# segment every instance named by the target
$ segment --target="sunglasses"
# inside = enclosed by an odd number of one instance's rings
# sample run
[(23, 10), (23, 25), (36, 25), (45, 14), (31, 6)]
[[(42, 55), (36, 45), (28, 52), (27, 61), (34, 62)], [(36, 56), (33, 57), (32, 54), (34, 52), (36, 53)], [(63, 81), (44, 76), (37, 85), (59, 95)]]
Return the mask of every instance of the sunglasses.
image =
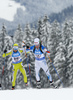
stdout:
[(14, 50), (18, 50), (18, 47), (13, 47)]

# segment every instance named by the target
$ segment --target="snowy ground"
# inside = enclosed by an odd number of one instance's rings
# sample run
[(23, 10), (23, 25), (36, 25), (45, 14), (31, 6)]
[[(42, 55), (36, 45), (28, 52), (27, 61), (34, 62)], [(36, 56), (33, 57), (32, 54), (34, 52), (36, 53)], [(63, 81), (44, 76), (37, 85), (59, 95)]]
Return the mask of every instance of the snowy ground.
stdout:
[(14, 17), (15, 13), (16, 15), (17, 8), (20, 8), (24, 10), (25, 12), (25, 7), (20, 5), (20, 4), (10, 0), (0, 0), (0, 18), (7, 19), (5, 20), (13, 21)]
[(73, 89), (30, 89), (26, 90), (27, 89), (23, 90), (12, 90), (8, 91), (10, 90), (0, 91), (0, 100), (73, 100), (73, 95), (72, 97), (73, 93)]

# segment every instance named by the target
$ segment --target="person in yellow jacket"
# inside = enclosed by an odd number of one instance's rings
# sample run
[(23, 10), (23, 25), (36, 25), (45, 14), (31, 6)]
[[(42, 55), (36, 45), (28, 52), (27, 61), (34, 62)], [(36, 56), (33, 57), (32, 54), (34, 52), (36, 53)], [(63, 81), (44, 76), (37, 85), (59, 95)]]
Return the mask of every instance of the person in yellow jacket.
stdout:
[(23, 49), (18, 49), (18, 44), (14, 44), (13, 47), (13, 49), (8, 51), (7, 53), (7, 50), (4, 50), (4, 54), (1, 56), (5, 57), (9, 55), (12, 56), (12, 60), (13, 68), (13, 73), (12, 86), (12, 91), (15, 87), (15, 85), (16, 77), (18, 69), (20, 70), (24, 77), (24, 81), (26, 86), (28, 85), (27, 82), (27, 78), (25, 70), (23, 67), (22, 63), (21, 54), (19, 54), (23, 52)]

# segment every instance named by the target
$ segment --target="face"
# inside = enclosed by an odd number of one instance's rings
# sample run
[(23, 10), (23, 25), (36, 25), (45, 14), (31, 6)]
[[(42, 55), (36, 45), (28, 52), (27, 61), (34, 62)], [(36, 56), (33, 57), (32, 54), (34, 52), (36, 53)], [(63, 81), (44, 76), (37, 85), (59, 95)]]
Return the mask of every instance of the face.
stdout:
[(17, 52), (18, 51), (18, 47), (16, 46), (14, 46), (13, 49), (14, 52)]
[(39, 45), (35, 45), (35, 46), (38, 50), (39, 46)]
[(15, 50), (13, 49), (14, 52), (17, 52), (19, 50)]

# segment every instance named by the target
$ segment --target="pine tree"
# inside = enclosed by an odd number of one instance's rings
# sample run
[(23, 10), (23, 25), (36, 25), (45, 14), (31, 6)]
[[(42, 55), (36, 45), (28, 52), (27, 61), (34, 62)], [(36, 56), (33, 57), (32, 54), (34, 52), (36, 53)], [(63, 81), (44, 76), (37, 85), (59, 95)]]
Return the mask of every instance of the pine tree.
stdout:
[(31, 29), (33, 38), (33, 42), (34, 44), (34, 39), (37, 38), (39, 38), (39, 34), (34, 25), (33, 23), (32, 31)]
[(18, 43), (20, 49), (22, 46), (23, 36), (23, 32), (21, 27), (20, 24), (19, 24), (16, 31), (14, 35), (13, 40), (14, 43)]
[(69, 25), (69, 21), (68, 23), (67, 19), (63, 25), (63, 30), (62, 35), (63, 39), (63, 43), (65, 47), (64, 53), (66, 61), (65, 62), (64, 69), (63, 67), (64, 77), (64, 83), (67, 88), (69, 85), (69, 78), (70, 74), (69, 61), (68, 53), (70, 50), (68, 48), (70, 39), (71, 27)]
[(30, 24), (26, 24), (24, 31), (24, 36), (23, 41), (24, 39), (25, 43), (30, 43), (31, 46), (33, 42), (32, 30), (31, 32)]
[[(56, 47), (56, 52), (54, 60), (54, 64), (59, 75), (63, 83), (64, 79), (64, 75), (63, 70), (65, 63), (66, 60), (65, 57), (64, 53), (65, 47), (63, 43), (63, 41), (61, 41), (58, 45), (57, 49)], [(61, 85), (61, 83), (59, 79), (58, 78), (57, 74), (56, 73), (54, 74), (55, 78), (54, 76), (55, 83), (59, 86)]]
[(44, 42), (46, 43), (46, 47), (48, 47), (48, 45), (47, 44), (50, 32), (51, 25), (50, 24), (48, 20), (49, 20), (48, 16), (46, 14), (43, 19), (44, 25), (45, 23), (44, 32), (44, 37), (46, 37)]
[[(13, 70), (12, 62), (12, 58), (13, 57), (10, 56), (6, 57), (7, 61), (7, 67), (6, 72), (7, 70), (7, 75), (6, 80), (7, 78), (6, 83), (7, 81), (6, 85), (6, 88), (9, 88), (7, 87), (11, 88), (12, 82), (12, 68)], [(11, 37), (10, 36), (6, 36), (5, 38), (7, 49), (7, 51), (12, 49), (13, 45), (13, 42)]]
[[(56, 57), (59, 53), (60, 49), (59, 51), (57, 50), (59, 45), (59, 44), (62, 40), (61, 32), (59, 23), (55, 20), (50, 26), (50, 30), (47, 44), (48, 49), (50, 52), (50, 57), (52, 61), (52, 63), (55, 63), (58, 62), (54, 60), (58, 57)], [(56, 76), (55, 78), (56, 74), (56, 73), (52, 65), (51, 66), (51, 62), (50, 64), (48, 60), (48, 63), (50, 71), (51, 74), (54, 82), (57, 82), (58, 78), (56, 80)], [(57, 66), (54, 64), (55, 68)], [(58, 68), (57, 72), (59, 70)]]
[(49, 19), (45, 14), (44, 18), (39, 19), (38, 23), (38, 27), (39, 37), (42, 42), (43, 45), (47, 47), (47, 43), (50, 31), (50, 26), (51, 28), (49, 21), (48, 22)]
[[(9, 78), (9, 71), (8, 71), (9, 64), (11, 64), (11, 62), (10, 61), (11, 59), (9, 57), (6, 57), (6, 59), (2, 57), (3, 51), (6, 49), (7, 49), (7, 52), (9, 49), (11, 49), (12, 46), (12, 40), (11, 40), (10, 36), (7, 35), (6, 28), (5, 25), (3, 24), (3, 26), (2, 26), (2, 31), (0, 33), (1, 48), (0, 48), (0, 51), (1, 51), (1, 57), (0, 56), (1, 66), (3, 66), (4, 60), (5, 59), (5, 66), (4, 66), (4, 75), (2, 75), (2, 73), (1, 73), (1, 76), (2, 76), (1, 83), (2, 83), (2, 87), (3, 87), (3, 89), (6, 89), (9, 83), (8, 77)], [(1, 72), (2, 72), (2, 68), (1, 68)], [(3, 77), (4, 76), (4, 77)], [(11, 82), (11, 81), (10, 82)]]
[(69, 31), (68, 29), (69, 34), (69, 38), (68, 41), (69, 39), (69, 44), (67, 48), (68, 49), (67, 52), (68, 50), (67, 57), (68, 61), (67, 70), (67, 74), (65, 74), (69, 77), (68, 78), (67, 86), (73, 86), (73, 21), (71, 20), (67, 22), (69, 23), (68, 26)]
[(6, 29), (4, 25), (3, 24), (2, 29), (0, 33), (0, 83), (1, 83), (2, 71), (3, 61), (3, 57), (2, 56), (5, 46), (5, 41), (4, 41), (6, 34)]
[(55, 56), (56, 52), (56, 49), (58, 45), (61, 40), (61, 32), (59, 23), (55, 20), (52, 24), (51, 28), (51, 32), (50, 32), (48, 40), (48, 44), (47, 44), (49, 47), (51, 54), (51, 59), (53, 60)]

